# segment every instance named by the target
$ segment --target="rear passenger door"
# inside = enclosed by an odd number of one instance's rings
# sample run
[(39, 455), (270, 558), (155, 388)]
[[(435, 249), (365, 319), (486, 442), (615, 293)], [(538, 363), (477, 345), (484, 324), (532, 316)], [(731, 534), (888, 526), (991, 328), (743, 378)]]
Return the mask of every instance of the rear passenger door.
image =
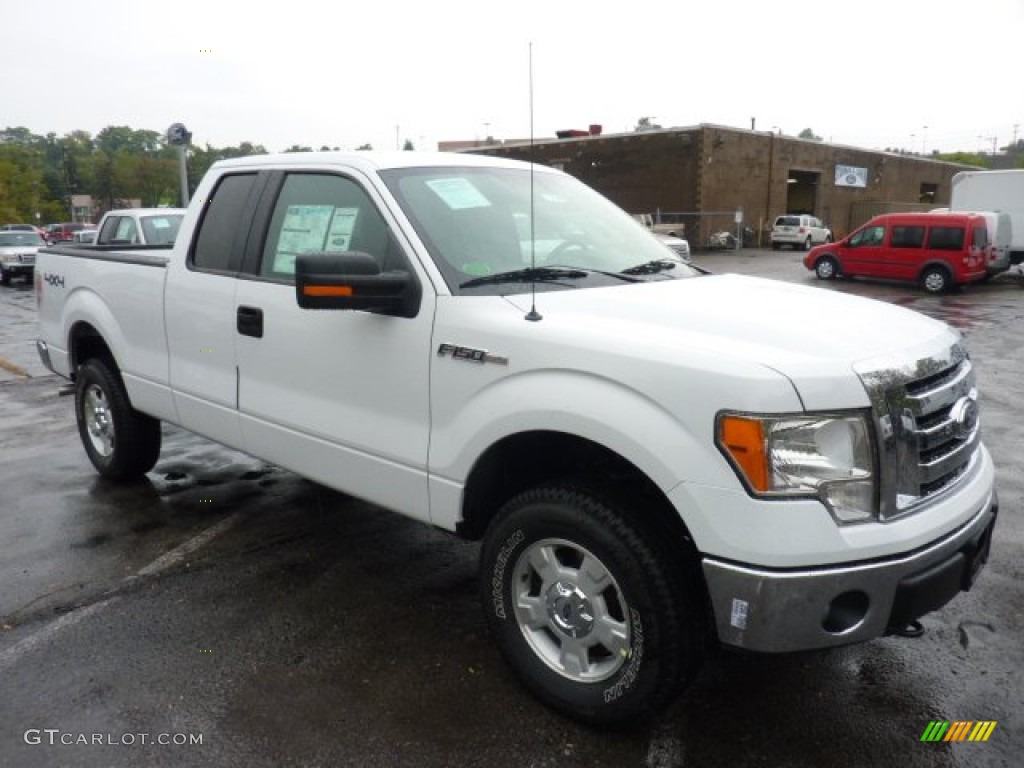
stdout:
[(924, 258), (924, 246), (926, 226), (918, 224), (894, 224), (891, 228), (889, 248), (888, 252), (890, 269), (889, 276), (899, 279), (915, 280), (920, 271)]
[(169, 357), (169, 376), (180, 425), (229, 446), (243, 448), (237, 406), (236, 310), (235, 299), (236, 283), (259, 189), (266, 175), (253, 172), (238, 172), (222, 175), (209, 195), (185, 259), (169, 263), (165, 299), (165, 311)]

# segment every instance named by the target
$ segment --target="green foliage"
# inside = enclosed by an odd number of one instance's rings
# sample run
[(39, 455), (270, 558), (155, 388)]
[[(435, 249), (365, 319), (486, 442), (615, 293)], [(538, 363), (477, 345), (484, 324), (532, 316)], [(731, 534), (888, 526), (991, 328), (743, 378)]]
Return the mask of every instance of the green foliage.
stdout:
[(413, 151), (415, 148), (413, 143), (410, 139), (406, 139), (403, 146), (403, 151)]
[(933, 157), (940, 160), (957, 163), (976, 166), (983, 168), (987, 168), (991, 167), (991, 162), (990, 158), (977, 153), (966, 152), (943, 153), (933, 153)]
[[(94, 137), (86, 131), (77, 130), (61, 136), (51, 133), (40, 137), (24, 127), (0, 128), (0, 223), (37, 223), (41, 225), (70, 219), (70, 195), (92, 195), (96, 218), (105, 210), (123, 205), (129, 199), (138, 199), (144, 206), (177, 205), (179, 190), (178, 148), (167, 145), (162, 132), (136, 129), (126, 126), (107, 126)], [(213, 148), (208, 143), (205, 148), (187, 147), (189, 188), (193, 190), (212, 163), (225, 158), (267, 153), (262, 145), (244, 142), (236, 147)]]
[(805, 128), (797, 134), (798, 138), (810, 140), (820, 142), (823, 140), (822, 137), (815, 134), (811, 128)]

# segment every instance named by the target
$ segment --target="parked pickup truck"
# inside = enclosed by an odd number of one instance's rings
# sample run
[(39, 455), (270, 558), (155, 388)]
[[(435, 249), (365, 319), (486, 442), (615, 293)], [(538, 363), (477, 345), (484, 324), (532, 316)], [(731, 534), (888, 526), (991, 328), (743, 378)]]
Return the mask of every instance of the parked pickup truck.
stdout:
[(92, 242), (98, 245), (117, 245), (121, 246), (148, 245), (173, 245), (186, 209), (172, 208), (129, 208), (112, 210), (106, 213), (100, 221), (95, 238)]
[(695, 674), (713, 642), (764, 653), (826, 648), (916, 629), (915, 621), (970, 587), (987, 558), (997, 510), (993, 463), (980, 439), (976, 373), (959, 335), (945, 324), (900, 307), (813, 288), (733, 275), (708, 275), (681, 262), (616, 206), (578, 181), (555, 169), (478, 156), (362, 152), (262, 156), (217, 162), (199, 185), (173, 248), (54, 247), (40, 252), (35, 278), (40, 322), (39, 352), (47, 368), (74, 381), (77, 427), (88, 458), (103, 477), (128, 481), (154, 468), (165, 420), (344, 492), (482, 543), (480, 595), (497, 645), (529, 690), (556, 709), (589, 723), (616, 723), (643, 717), (665, 706)]

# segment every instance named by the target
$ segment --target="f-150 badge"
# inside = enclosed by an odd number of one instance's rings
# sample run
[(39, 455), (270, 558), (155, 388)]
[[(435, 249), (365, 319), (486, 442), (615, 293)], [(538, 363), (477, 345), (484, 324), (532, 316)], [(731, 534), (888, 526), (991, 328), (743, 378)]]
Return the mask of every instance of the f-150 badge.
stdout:
[(508, 357), (489, 354), (486, 350), (483, 350), (445, 343), (443, 343), (438, 346), (437, 356), (442, 357), (450, 357), (455, 360), (461, 360), (469, 362), (484, 363), (494, 363), (502, 365), (508, 365)]

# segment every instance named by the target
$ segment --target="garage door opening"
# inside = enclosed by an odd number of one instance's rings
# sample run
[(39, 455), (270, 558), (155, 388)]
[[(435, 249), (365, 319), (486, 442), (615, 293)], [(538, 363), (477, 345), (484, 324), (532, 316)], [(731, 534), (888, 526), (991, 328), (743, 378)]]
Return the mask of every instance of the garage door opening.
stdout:
[(820, 173), (807, 171), (790, 170), (787, 175), (787, 213), (816, 215), (817, 192), (820, 179)]

